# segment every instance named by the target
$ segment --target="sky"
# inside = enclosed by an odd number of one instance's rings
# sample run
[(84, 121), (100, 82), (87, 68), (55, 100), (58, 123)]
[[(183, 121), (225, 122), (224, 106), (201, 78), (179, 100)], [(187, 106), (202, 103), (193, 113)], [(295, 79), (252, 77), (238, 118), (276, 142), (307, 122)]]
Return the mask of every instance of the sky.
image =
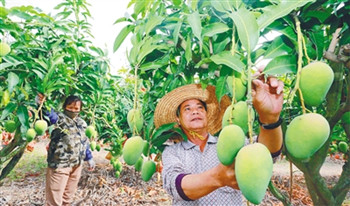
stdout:
[[(95, 46), (99, 47), (108, 52), (108, 56), (111, 62), (111, 74), (117, 74), (117, 70), (123, 67), (128, 67), (128, 63), (126, 55), (126, 49), (131, 46), (127, 42), (131, 40), (129, 36), (125, 41), (117, 51), (118, 52), (113, 53), (113, 47), (114, 41), (121, 29), (127, 24), (123, 23), (119, 23), (115, 25), (113, 23), (118, 19), (125, 16), (127, 12), (132, 14), (132, 10), (127, 8), (127, 4), (129, 3), (129, 0), (88, 0), (87, 2), (92, 5), (89, 8), (91, 15), (93, 19), (89, 20), (92, 25), (91, 31), (95, 38), (94, 38), (93, 42)], [(56, 13), (53, 8), (65, 0), (6, 0), (6, 9), (14, 6), (31, 5), (39, 8), (46, 13)]]

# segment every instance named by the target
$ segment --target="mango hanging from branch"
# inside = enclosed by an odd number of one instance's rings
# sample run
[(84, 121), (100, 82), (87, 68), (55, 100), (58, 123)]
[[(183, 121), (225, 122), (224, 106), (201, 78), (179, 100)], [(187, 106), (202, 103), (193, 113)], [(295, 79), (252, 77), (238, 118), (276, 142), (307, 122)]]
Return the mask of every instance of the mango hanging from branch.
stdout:
[(312, 156), (324, 144), (328, 138), (330, 133), (330, 127), (327, 120), (321, 115), (316, 113), (307, 113), (309, 114), (304, 114), (296, 117), (291, 121), (287, 128), (285, 138), (285, 144), (288, 152), (295, 158), (305, 160)]
[(4, 42), (0, 42), (0, 56), (6, 56), (9, 52), (10, 54), (11, 49), (9, 45), (8, 44)]
[(217, 152), (218, 158), (221, 163), (225, 165), (231, 165), (239, 150), (244, 146), (245, 140), (245, 136), (243, 131), (239, 126), (235, 125), (231, 125), (225, 126), (220, 133), (219, 136), (217, 144)]
[(320, 61), (316, 61), (309, 64), (302, 68), (301, 72), (300, 81), (300, 87), (303, 97), (305, 104), (309, 106), (313, 106), (318, 107), (324, 100), (332, 84), (334, 79), (334, 75), (333, 71), (329, 65)]
[(36, 130), (37, 135), (43, 135), (47, 129), (48, 127), (48, 125), (46, 121), (44, 120), (39, 120), (35, 122), (34, 126), (35, 132)]
[[(248, 131), (248, 106), (246, 102), (244, 101), (240, 101), (233, 105), (233, 109), (232, 110), (232, 105), (228, 106), (224, 114), (222, 122), (222, 126), (223, 128), (228, 125), (230, 124), (230, 112), (231, 114), (231, 120), (232, 124), (235, 124), (241, 127), (242, 128), (244, 133), (247, 133)], [(253, 114), (253, 119), (254, 117), (254, 111)]]
[(130, 128), (133, 133), (135, 133), (139, 134), (141, 131), (143, 124), (143, 117), (141, 111), (137, 109), (132, 109), (128, 112), (127, 117), (127, 121)]
[(270, 151), (268, 150), (266, 146), (260, 143), (255, 143), (242, 147), (244, 148), (240, 149), (236, 157), (235, 166), (235, 170), (237, 182), (240, 189), (245, 198), (252, 203), (258, 205), (262, 201), (264, 197), (270, 180), (272, 175), (273, 163)]
[(123, 158), (125, 162), (129, 165), (134, 165), (139, 159), (140, 158), (143, 151), (144, 146), (144, 142), (142, 138), (139, 136), (134, 136), (130, 138), (126, 140), (126, 141), (123, 148)]
[(5, 123), (5, 130), (10, 133), (13, 133), (16, 129), (16, 127), (17, 129), (16, 124), (14, 120), (7, 120)]

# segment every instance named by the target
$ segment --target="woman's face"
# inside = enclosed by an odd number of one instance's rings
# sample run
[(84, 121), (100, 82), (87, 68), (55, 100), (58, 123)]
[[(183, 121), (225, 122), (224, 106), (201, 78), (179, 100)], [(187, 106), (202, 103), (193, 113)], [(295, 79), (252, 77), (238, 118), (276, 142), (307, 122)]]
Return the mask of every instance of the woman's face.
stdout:
[(206, 111), (204, 106), (199, 100), (195, 99), (191, 99), (183, 102), (180, 106), (180, 114), (177, 120), (181, 123), (179, 124), (182, 125), (187, 129), (191, 131), (196, 131), (204, 129), (207, 129), (207, 111)]
[(81, 104), (81, 102), (80, 101), (76, 101), (71, 103), (65, 106), (67, 107), (65, 109), (72, 112), (80, 112)]

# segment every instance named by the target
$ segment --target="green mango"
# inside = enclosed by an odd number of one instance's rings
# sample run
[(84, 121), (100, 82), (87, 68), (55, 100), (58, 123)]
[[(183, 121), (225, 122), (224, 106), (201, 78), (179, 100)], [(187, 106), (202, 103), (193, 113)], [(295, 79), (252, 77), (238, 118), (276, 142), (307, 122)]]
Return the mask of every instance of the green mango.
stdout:
[(245, 140), (245, 135), (243, 131), (239, 126), (235, 125), (228, 125), (223, 128), (220, 133), (217, 144), (217, 154), (220, 162), (224, 165), (231, 165), (239, 150), (244, 146)]
[(123, 157), (125, 162), (129, 165), (134, 165), (141, 156), (144, 147), (144, 143), (143, 139), (139, 136), (134, 136), (130, 138), (126, 140), (126, 141), (123, 148)]
[(13, 133), (16, 129), (16, 127), (17, 129), (16, 124), (14, 120), (8, 120), (6, 121), (4, 127), (5, 125), (5, 130), (10, 133)]
[(242, 78), (238, 78), (233, 76), (228, 76), (226, 80), (227, 86), (228, 84), (229, 91), (232, 96), (233, 92), (233, 86), (232, 81), (233, 83), (233, 78), (235, 78), (235, 83), (234, 81), (235, 87), (235, 97), (236, 101), (240, 101), (241, 100), (245, 97), (247, 90), (246, 83)]
[[(248, 106), (246, 102), (244, 101), (240, 101), (233, 105), (234, 106), (234, 110), (232, 110), (232, 105), (229, 106), (225, 111), (222, 121), (222, 128), (230, 124), (229, 118), (230, 116), (231, 111), (232, 113), (231, 117), (232, 124), (235, 124), (241, 127), (244, 133), (247, 133), (248, 131)], [(253, 118), (253, 122), (254, 121), (254, 117), (255, 115), (253, 110), (252, 114)]]
[(341, 118), (343, 123), (348, 124), (350, 124), (350, 112), (345, 112), (342, 117), (343, 118)]
[(338, 144), (339, 151), (341, 151), (343, 153), (347, 153), (349, 149), (349, 148), (348, 144), (344, 141), (340, 141)]
[(265, 145), (259, 143), (255, 143), (242, 147), (244, 148), (240, 149), (236, 157), (235, 164), (235, 169), (236, 179), (239, 187), (242, 193), (247, 200), (254, 204), (258, 205), (262, 201), (264, 197), (270, 180), (272, 175), (273, 167), (273, 163), (272, 158), (270, 152)]
[(0, 56), (6, 56), (9, 52), (10, 54), (11, 49), (9, 45), (8, 44), (4, 42), (0, 42)]
[(93, 137), (94, 136), (96, 132), (94, 126), (91, 125), (87, 127), (85, 131), (86, 136), (89, 138)]
[(121, 162), (119, 160), (116, 164), (115, 169), (116, 170), (120, 172), (122, 172), (123, 168), (123, 166)]
[(151, 160), (148, 160), (144, 162), (141, 169), (141, 176), (143, 180), (147, 182), (148, 181), (150, 180), (153, 175), (156, 171), (156, 166), (155, 162)]
[(137, 109), (132, 109), (128, 112), (127, 117), (127, 121), (130, 128), (133, 133), (136, 132), (138, 135), (141, 132), (143, 124), (143, 117), (141, 111)]
[(309, 64), (302, 68), (301, 72), (300, 81), (300, 87), (303, 97), (305, 104), (309, 106), (313, 106), (317, 107), (323, 102), (332, 84), (334, 79), (334, 75), (333, 71), (329, 65), (320, 61), (316, 61)]
[(134, 166), (136, 171), (141, 171), (143, 163), (143, 160), (142, 155), (137, 161)]
[(309, 114), (304, 114), (296, 117), (291, 121), (287, 128), (285, 136), (285, 144), (288, 152), (295, 158), (305, 160), (312, 156), (326, 141), (328, 139), (330, 132), (330, 127), (327, 120), (321, 115), (316, 113), (307, 113)]
[(96, 148), (96, 142), (95, 141), (91, 141), (90, 144), (90, 148), (93, 152)]
[(149, 150), (150, 145), (149, 145), (148, 141), (144, 140), (143, 154), (146, 156), (148, 156)]
[(27, 130), (26, 134), (26, 138), (27, 142), (31, 142), (35, 137), (36, 135), (36, 131), (32, 128), (31, 128)]
[(101, 145), (100, 144), (96, 144), (96, 151), (100, 151), (101, 147)]
[(115, 177), (118, 178), (120, 177), (120, 171), (115, 171)]
[(43, 135), (47, 129), (48, 127), (47, 122), (44, 120), (39, 120), (35, 122), (34, 128), (37, 133), (37, 135)]

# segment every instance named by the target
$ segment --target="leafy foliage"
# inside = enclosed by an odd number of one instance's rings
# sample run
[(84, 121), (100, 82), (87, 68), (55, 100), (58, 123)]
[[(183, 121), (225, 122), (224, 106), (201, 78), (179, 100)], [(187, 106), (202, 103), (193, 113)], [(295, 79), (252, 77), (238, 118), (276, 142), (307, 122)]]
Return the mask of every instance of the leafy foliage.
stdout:
[[(117, 50), (127, 35), (131, 35), (131, 41), (132, 47), (127, 55), (132, 68), (130, 74), (137, 74), (145, 87), (151, 89), (143, 98), (143, 112), (154, 111), (154, 103), (166, 93), (179, 86), (196, 82), (201, 83), (204, 87), (208, 84), (216, 85), (216, 93), (219, 99), (226, 94), (231, 95), (226, 80), (228, 76), (245, 74), (249, 80), (250, 72), (268, 62), (263, 73), (267, 75), (277, 75), (285, 84), (285, 108), (282, 114), (285, 120), (284, 130), (291, 120), (302, 113), (301, 99), (293, 90), (296, 86), (298, 69), (312, 61), (318, 60), (327, 61), (331, 66), (334, 72), (340, 74), (336, 78), (328, 94), (326, 101), (318, 107), (307, 107), (307, 111), (314, 111), (326, 117), (333, 131), (324, 146), (307, 163), (296, 160), (289, 156), (288, 152), (284, 151), (288, 157), (300, 169), (304, 172), (306, 180), (309, 186), (309, 190), (315, 205), (340, 205), (348, 190), (349, 182), (344, 179), (350, 174), (348, 161), (337, 185), (330, 189), (326, 187), (322, 178), (319, 173), (315, 173), (315, 168), (320, 168), (324, 161), (331, 141), (337, 139), (339, 134), (345, 135), (348, 143), (350, 136), (345, 124), (339, 125), (339, 121), (343, 113), (350, 110), (349, 89), (349, 55), (338, 53), (346, 45), (350, 43), (349, 36), (349, 4), (347, 0), (337, 1), (316, 1), (310, 0), (288, 1), (214, 1), (202, 0), (184, 1), (166, 0), (136, 1), (132, 0), (128, 6), (134, 5), (134, 12), (128, 17), (118, 19), (115, 23), (124, 22), (128, 23), (120, 34), (116, 37), (114, 50)], [(156, 138), (163, 143), (169, 136), (165, 133)], [(287, 205), (289, 198), (278, 197)], [(271, 33), (277, 36), (270, 40), (269, 37)], [(302, 39), (298, 33), (298, 28), (302, 31)], [(258, 132), (256, 123), (253, 131)], [(146, 119), (153, 119), (150, 114)], [(250, 90), (248, 85), (248, 99)], [(158, 128), (160, 132), (165, 128)], [(153, 139), (153, 143), (158, 141)]]

